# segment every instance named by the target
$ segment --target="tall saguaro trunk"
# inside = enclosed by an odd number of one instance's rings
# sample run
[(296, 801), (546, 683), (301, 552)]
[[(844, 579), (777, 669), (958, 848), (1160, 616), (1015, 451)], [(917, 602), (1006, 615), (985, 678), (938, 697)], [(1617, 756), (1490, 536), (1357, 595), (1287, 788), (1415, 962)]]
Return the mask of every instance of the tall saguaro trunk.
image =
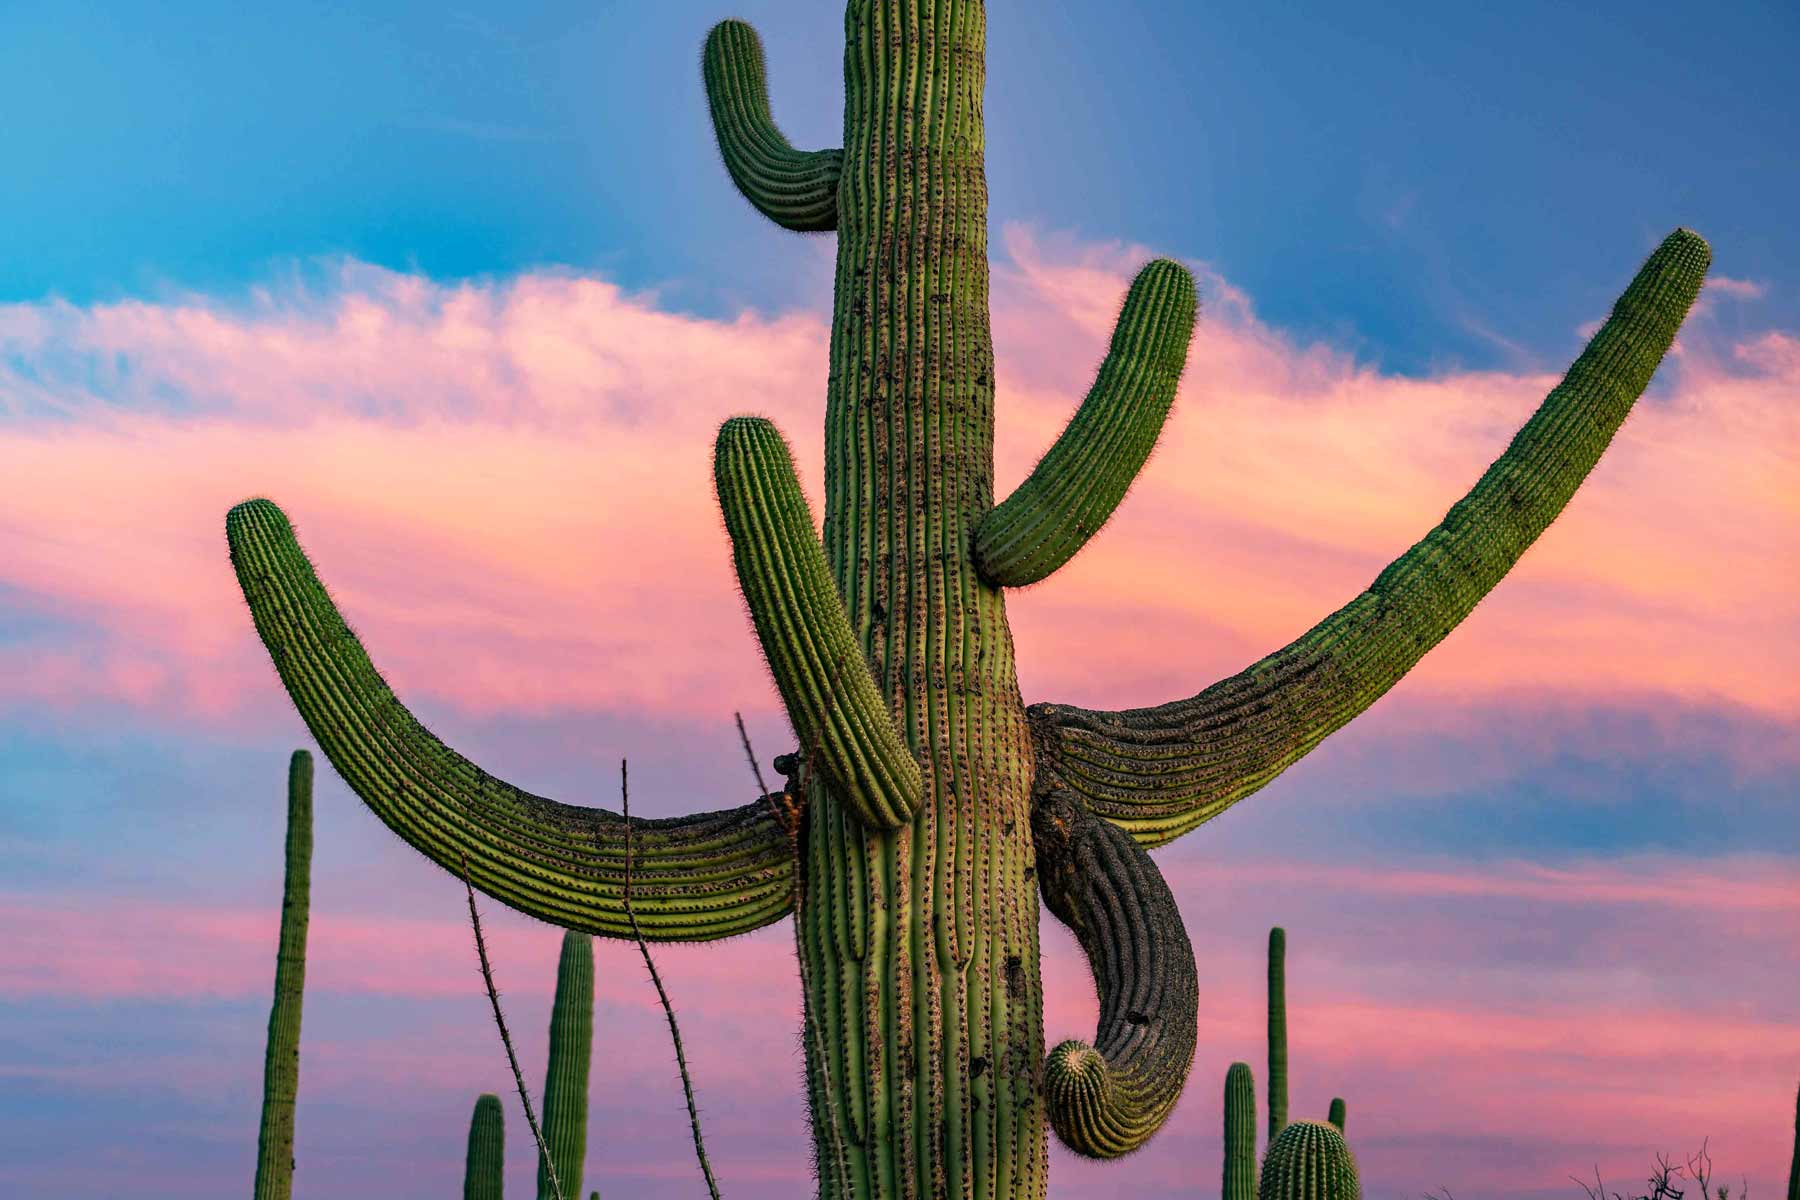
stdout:
[(1038, 1197), (1044, 1191), (1046, 1144), (1038, 1085), (1043, 1049), (1035, 884), (1032, 879), (1029, 739), (1001, 591), (981, 580), (970, 557), (974, 525), (992, 506), (993, 354), (987, 307), (986, 201), (983, 153), (984, 10), (978, 1), (852, 3), (846, 22), (844, 139), (826, 432), (824, 549), (864, 657), (923, 773), (918, 820), (891, 833), (868, 830), (830, 784), (814, 779), (797, 928), (816, 1063), (809, 1074), (824, 1195)]

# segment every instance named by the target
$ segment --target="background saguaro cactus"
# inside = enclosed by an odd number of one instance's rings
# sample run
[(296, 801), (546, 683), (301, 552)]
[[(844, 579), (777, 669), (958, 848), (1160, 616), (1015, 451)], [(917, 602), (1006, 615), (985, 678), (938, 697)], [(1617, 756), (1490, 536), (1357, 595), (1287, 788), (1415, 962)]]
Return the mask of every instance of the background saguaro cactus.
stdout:
[(306, 750), (297, 750), (291, 755), (288, 780), (284, 883), (274, 991), (266, 1041), (263, 1100), (254, 1191), (255, 1200), (286, 1200), (291, 1195), (294, 1166), (294, 1135), (299, 1063), (299, 1044), (304, 994), (305, 959), (310, 903), (310, 866), (312, 851), (312, 757)]
[(504, 1200), (504, 1114), (498, 1095), (487, 1093), (477, 1098), (471, 1117), (466, 1156), (463, 1200)]
[[(801, 744), (787, 792), (716, 812), (635, 824), (634, 906), (646, 938), (709, 941), (794, 915), (806, 1028), (807, 1082), (823, 1197), (1042, 1197), (1048, 1173), (1036, 862), (1047, 826), (1032, 811), (1052, 797), (1112, 823), (1146, 849), (1180, 836), (1259, 788), (1385, 692), (1476, 605), (1566, 504), (1642, 391), (1696, 296), (1710, 256), (1700, 237), (1679, 229), (1653, 254), (1566, 378), (1447, 518), (1354, 599), (1290, 645), (1185, 700), (1114, 713), (1021, 701), (1003, 589), (1046, 578), (1101, 528), (1144, 461), (1168, 412), (1196, 314), (1192, 278), (1175, 262), (1152, 262), (1131, 287), (1106, 359), (1073, 421), (1014, 495), (995, 504), (993, 454), (996, 382), (989, 320), (984, 125), (986, 13), (980, 0), (853, 0), (845, 17), (843, 147), (797, 151), (772, 121), (760, 46), (748, 25), (726, 21), (707, 38), (703, 71), (724, 163), (749, 200), (783, 227), (836, 231), (837, 263), (825, 416), (824, 519), (817, 532), (780, 433), (755, 417), (726, 421), (715, 448), (715, 482), (751, 619)], [(435, 738), (396, 700), (320, 584), (281, 511), (254, 499), (227, 516), (232, 559), (258, 629), (295, 704), (344, 779), (389, 826), (432, 859), (513, 907), (571, 928), (628, 937), (623, 904), (622, 817), (539, 798), (486, 773)], [(1165, 1054), (1148, 1081), (1159, 1099), (1179, 1093), (1187, 1063)], [(1134, 981), (1099, 967), (1104, 1012)], [(1160, 914), (1123, 908), (1122, 925), (1148, 931)]]
[[(563, 937), (549, 1032), (548, 1062), (543, 1097), (543, 1135), (563, 1196), (579, 1196), (585, 1161), (593, 1018), (594, 976), (592, 941), (588, 934), (570, 931)], [(538, 1200), (550, 1200), (554, 1195), (546, 1165), (540, 1160), (538, 1172)]]
[(1356, 1162), (1343, 1136), (1328, 1123), (1298, 1121), (1287, 1125), (1271, 1143), (1264, 1157), (1258, 1195), (1260, 1200), (1361, 1200), (1362, 1194)]
[(1222, 1200), (1253, 1200), (1257, 1192), (1256, 1115), (1253, 1072), (1248, 1064), (1237, 1061), (1228, 1068), (1224, 1091)]
[(1267, 985), (1268, 1139), (1271, 1144), (1287, 1124), (1288, 1100), (1288, 1051), (1286, 1009), (1285, 968), (1286, 933), (1282, 927), (1274, 927), (1269, 932), (1267, 955)]

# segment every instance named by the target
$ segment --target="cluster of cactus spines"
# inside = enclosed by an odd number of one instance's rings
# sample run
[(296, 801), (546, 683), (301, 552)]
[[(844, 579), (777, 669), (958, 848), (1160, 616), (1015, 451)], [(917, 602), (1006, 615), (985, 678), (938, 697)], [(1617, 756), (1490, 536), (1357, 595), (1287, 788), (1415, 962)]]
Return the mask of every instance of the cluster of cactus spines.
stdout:
[[(574, 1197), (580, 1194), (585, 1159), (594, 998), (593, 942), (588, 934), (570, 931), (563, 938), (549, 1032), (548, 1066), (543, 1096), (543, 1138), (563, 1196)], [(539, 1160), (537, 1200), (553, 1200), (555, 1194), (547, 1164)]]
[(1270, 1144), (1263, 1160), (1258, 1194), (1259, 1200), (1361, 1200), (1362, 1193), (1355, 1159), (1341, 1133), (1328, 1123), (1297, 1121), (1286, 1126)]
[(286, 1200), (291, 1196), (295, 1157), (294, 1136), (310, 893), (310, 869), (313, 841), (312, 800), (313, 757), (306, 750), (297, 750), (291, 755), (288, 777), (284, 883), (274, 989), (265, 1050), (264, 1089), (254, 1190), (255, 1200)]
[(703, 75), (719, 149), (728, 171), (747, 201), (783, 228), (799, 231), (830, 231), (838, 226), (838, 182), (844, 165), (842, 150), (797, 151), (773, 122), (768, 92), (765, 60), (760, 40), (751, 26), (739, 20), (726, 20), (710, 31), (703, 52)]
[(1288, 1123), (1288, 1049), (1286, 1015), (1285, 964), (1286, 937), (1284, 928), (1275, 927), (1270, 930), (1268, 941), (1267, 979), (1268, 1132), (1268, 1138), (1271, 1143)]
[(471, 1116), (466, 1157), (463, 1200), (504, 1200), (504, 1119), (502, 1105), (497, 1095), (486, 1093), (478, 1097)]
[[(1678, 230), (1652, 257), (1574, 368), (1467, 498), (1356, 600), (1289, 647), (1185, 701), (1115, 714), (1021, 702), (1003, 589), (976, 565), (976, 535), (993, 511), (994, 356), (989, 319), (983, 117), (986, 15), (982, 0), (854, 0), (845, 17), (843, 148), (796, 157), (769, 121), (759, 56), (735, 22), (718, 30), (705, 62), (721, 151), (750, 198), (786, 226), (837, 228), (837, 261), (826, 401), (823, 533), (817, 546), (790, 507), (733, 535), (741, 577), (770, 583), (751, 608), (802, 743), (803, 816), (794, 841), (764, 801), (701, 817), (638, 824), (634, 906), (650, 939), (717, 939), (794, 914), (806, 998), (809, 1092), (822, 1197), (1041, 1197), (1047, 1187), (1042, 1022), (1031, 812), (1035, 799), (1067, 788), (1146, 847), (1171, 840), (1261, 786), (1388, 689), (1487, 592), (1567, 501), (1645, 384), (1696, 294), (1709, 255), (1701, 238)], [(233, 560), (256, 623), (286, 687), (329, 759), (384, 822), (449, 871), (467, 854), (472, 883), (513, 908), (567, 927), (624, 938), (622, 822), (615, 814), (554, 804), (495, 779), (433, 738), (394, 698), (320, 585), (280, 511), (266, 501), (249, 501), (226, 519)], [(1021, 557), (1028, 578), (1086, 533), (1140, 460), (1148, 399), (1113, 412), (1106, 400), (1046, 458), (1048, 478), (1014, 508), (1041, 521)], [(1186, 292), (1167, 287), (1140, 316), (1160, 340), (1185, 327)], [(863, 672), (918, 773), (918, 788), (885, 786), (911, 780), (870, 703)]]
[(1161, 258), (1144, 267), (1131, 285), (1106, 355), (1089, 394), (1059, 438), (1014, 493), (984, 516), (975, 530), (974, 563), (984, 578), (995, 586), (1018, 587), (1041, 581), (1071, 559), (1112, 515), (1151, 452), (1173, 402), (1185, 363), (1197, 312), (1197, 298), (1191, 274), (1177, 263)]
[(1114, 1158), (1138, 1149), (1161, 1127), (1181, 1094), (1195, 1051), (1198, 988), (1194, 954), (1171, 891), (1142, 848), (1120, 829), (1090, 814), (1071, 795), (1041, 798), (1033, 814), (1039, 880), (1046, 906), (1075, 933), (1088, 957), (1101, 1003), (1095, 1042), (1064, 1041), (1045, 1057), (1044, 1098), (1051, 1127), (1070, 1150), (1094, 1158)]
[(1562, 510), (1643, 391), (1698, 294), (1711, 252), (1700, 236), (1680, 228), (1661, 243), (1614, 306), (1609, 319), (1504, 453), (1435, 529), (1382, 572), (1366, 591), (1286, 647), (1188, 699), (1148, 708), (1103, 713), (1059, 705), (1033, 707), (1034, 725), (1059, 780), (1149, 846), (1178, 837), (1264, 785), (1382, 695), (1474, 608)]
[(868, 827), (894, 829), (910, 821), (919, 804), (922, 774), (869, 669), (836, 588), (787, 447), (771, 422), (756, 418), (732, 418), (718, 432), (715, 456), (715, 486), (731, 542), (740, 586), (771, 671), (796, 732), (833, 789)]
[(1342, 1134), (1345, 1130), (1347, 1112), (1345, 1100), (1341, 1097), (1331, 1100), (1327, 1121)]
[(1222, 1194), (1223, 1200), (1255, 1200), (1258, 1174), (1257, 1153), (1256, 1104), (1252, 1069), (1247, 1063), (1235, 1062), (1228, 1068), (1224, 1090), (1224, 1148)]

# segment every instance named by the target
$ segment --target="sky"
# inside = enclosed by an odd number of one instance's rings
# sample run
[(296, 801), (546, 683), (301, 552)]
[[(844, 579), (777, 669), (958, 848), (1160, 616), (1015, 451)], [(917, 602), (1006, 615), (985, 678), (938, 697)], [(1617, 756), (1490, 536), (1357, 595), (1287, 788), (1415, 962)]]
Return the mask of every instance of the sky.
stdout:
[[(1162, 1134), (1123, 1163), (1082, 1164), (1053, 1146), (1052, 1196), (1193, 1197), (1217, 1188), (1223, 1073), (1238, 1058), (1263, 1071), (1263, 938), (1286, 926), (1295, 1116), (1344, 1096), (1367, 1195), (1392, 1200), (1447, 1186), (1461, 1200), (1577, 1196), (1572, 1173), (1624, 1185), (1707, 1139), (1724, 1181), (1779, 1195), (1800, 1068), (1800, 598), (1800, 155), (1800, 18), (1790, 6), (1520, 5), (1498, 10), (990, 2), (987, 107), (1000, 490), (1021, 479), (1084, 393), (1134, 268), (1161, 253), (1196, 271), (1203, 310), (1180, 395), (1158, 450), (1112, 524), (1063, 572), (1009, 599), (1025, 698), (1121, 708), (1189, 695), (1282, 644), (1353, 595), (1445, 512), (1532, 410), (1658, 239), (1683, 224), (1712, 241), (1714, 272), (1674, 351), (1586, 486), (1510, 577), (1390, 695), (1253, 798), (1156, 855), (1188, 922), (1203, 985), (1199, 1046), (1186, 1094)], [(775, 418), (817, 503), (832, 242), (775, 230), (735, 194), (710, 139), (696, 61), (706, 28), (728, 14), (752, 19), (768, 48), (777, 117), (799, 145), (837, 143), (842, 13), (824, 3), (264, 6), (7, 3), (0, 13), (0, 475), (0, 912), (0, 1195), (211, 1198), (250, 1182), (280, 886), (286, 755), (309, 741), (256, 640), (223, 550), (223, 512), (252, 494), (276, 498), (388, 679), (438, 733), (498, 775), (570, 802), (612, 804), (622, 756), (646, 816), (737, 805), (752, 795), (731, 715), (741, 709), (764, 759), (792, 744), (736, 593), (709, 482), (712, 431), (735, 412)], [(510, 1085), (476, 970), (458, 884), (399, 843), (321, 763), (295, 1195), (441, 1197), (457, 1188), (473, 1098)], [(746, 1200), (803, 1194), (808, 1164), (790, 926), (725, 943), (661, 949), (723, 1191)], [(690, 1197), (699, 1185), (661, 1013), (633, 947), (601, 943), (587, 1178), (604, 1196)], [(487, 902), (488, 937), (528, 1078), (540, 1085), (558, 932)], [(1098, 1005), (1074, 939), (1044, 921), (1048, 1040), (1090, 1033)], [(516, 1100), (507, 1097), (509, 1188), (528, 1195), (534, 1161)]]

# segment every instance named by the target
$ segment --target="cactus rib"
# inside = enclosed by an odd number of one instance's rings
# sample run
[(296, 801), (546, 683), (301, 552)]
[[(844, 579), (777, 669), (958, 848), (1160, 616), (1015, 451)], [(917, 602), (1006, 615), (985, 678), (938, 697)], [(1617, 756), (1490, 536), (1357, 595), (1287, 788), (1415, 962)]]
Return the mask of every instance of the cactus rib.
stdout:
[(1328, 1123), (1298, 1121), (1287, 1126), (1271, 1143), (1264, 1157), (1258, 1195), (1260, 1200), (1361, 1200), (1362, 1193), (1355, 1159), (1342, 1135)]
[(1706, 241), (1684, 228), (1665, 238), (1618, 300), (1608, 320), (1503, 454), (1435, 529), (1382, 572), (1368, 590), (1284, 648), (1192, 697), (1151, 708), (1106, 712), (1039, 704), (1031, 710), (1036, 737), (1058, 782), (1082, 795), (1093, 811), (1126, 827), (1141, 844), (1158, 846), (1187, 832), (1264, 785), (1386, 692), (1490, 591), (1566, 505), (1646, 386), (1699, 292), (1711, 255)]
[[(489, 774), (436, 739), (394, 696), (328, 596), (279, 508), (260, 498), (233, 507), (226, 523), (232, 561), (258, 631), (291, 697), (326, 756), (360, 798), (395, 832), (435, 862), (460, 876), (459, 855), (466, 854), (474, 885), (515, 909), (557, 924), (615, 938), (631, 936), (623, 908), (623, 819), (608, 810), (565, 805), (535, 796)], [(634, 905), (646, 937), (655, 940), (714, 940), (773, 923), (792, 909), (792, 847), (766, 803), (759, 801), (731, 810), (635, 822)]]
[(463, 1194), (464, 1200), (503, 1200), (504, 1138), (503, 1110), (498, 1096), (490, 1093), (479, 1096), (472, 1112), (468, 1137)]
[(1082, 406), (1027, 479), (978, 524), (974, 545), (975, 564), (986, 581), (995, 586), (1019, 587), (1044, 579), (1072, 558), (1114, 513), (1151, 452), (1170, 410), (1185, 362), (1197, 312), (1196, 292), (1190, 272), (1172, 260), (1158, 259), (1143, 267), (1131, 286), (1113, 333), (1110, 349)]
[(769, 421), (742, 416), (726, 421), (719, 431), (715, 456), (715, 484), (731, 541), (738, 579), (771, 672), (803, 747), (866, 824), (877, 829), (894, 829), (910, 821), (919, 803), (922, 784), (919, 768), (888, 710), (850, 626), (784, 441)]
[(1227, 1071), (1224, 1093), (1224, 1154), (1222, 1188), (1222, 1200), (1255, 1200), (1257, 1187), (1256, 1118), (1253, 1073), (1248, 1063), (1236, 1062)]
[(285, 1200), (291, 1196), (295, 1154), (294, 1128), (298, 1081), (298, 1056), (303, 1004), (306, 947), (310, 904), (310, 868), (313, 840), (312, 801), (312, 757), (306, 750), (295, 750), (289, 764), (283, 903), (278, 939), (276, 975), (265, 1050), (264, 1092), (254, 1190), (255, 1200)]
[(538, 1200), (553, 1200), (557, 1189), (552, 1185), (549, 1165), (554, 1164), (555, 1179), (563, 1194), (572, 1197), (580, 1194), (585, 1159), (594, 998), (594, 966), (591, 936), (567, 930), (562, 941), (549, 1033), (548, 1063), (543, 1094), (543, 1132), (548, 1162), (540, 1159), (537, 1188)]
[(1094, 1044), (1066, 1040), (1046, 1057), (1044, 1075), (1045, 1102), (1052, 1128), (1068, 1149), (1093, 1158), (1114, 1158), (1140, 1148), (1159, 1129), (1178, 1100), (1192, 1062), (1197, 1034), (1197, 974), (1192, 949), (1171, 891), (1146, 853), (1119, 828), (1088, 814), (1070, 793), (1054, 793), (1040, 799), (1032, 815), (1040, 884), (1047, 907), (1075, 933), (1089, 959), (1099, 993), (1101, 1011)]
[(773, 122), (768, 94), (765, 61), (760, 40), (753, 27), (740, 20), (725, 20), (714, 27), (705, 41), (702, 68), (715, 134), (726, 169), (742, 194), (753, 206), (783, 228), (796, 231), (831, 231), (838, 225), (837, 196), (843, 160), (842, 150), (798, 151)]

